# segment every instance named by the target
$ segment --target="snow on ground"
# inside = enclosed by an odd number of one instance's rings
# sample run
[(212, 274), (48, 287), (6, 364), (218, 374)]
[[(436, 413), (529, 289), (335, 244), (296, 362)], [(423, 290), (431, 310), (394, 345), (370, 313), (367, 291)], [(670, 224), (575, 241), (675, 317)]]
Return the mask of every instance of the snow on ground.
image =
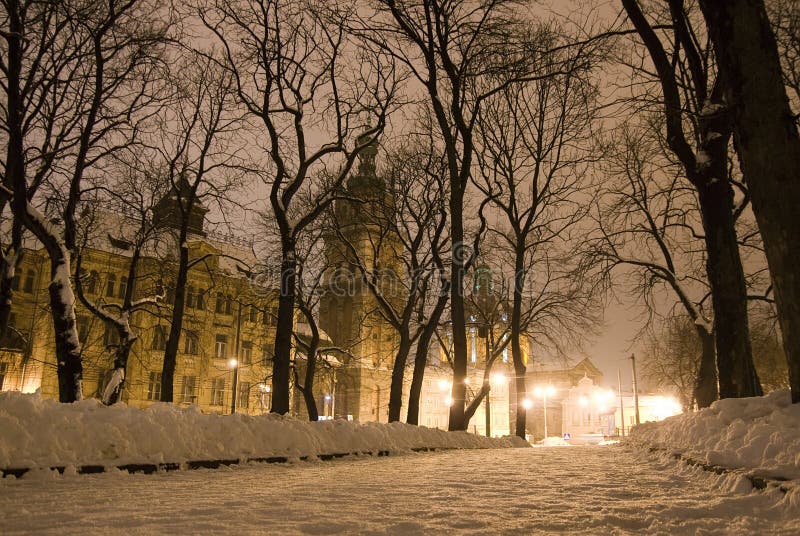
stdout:
[[(451, 433), (399, 424), (358, 424), (342, 421), (311, 423), (275, 416), (216, 416), (161, 403), (145, 410), (119, 405), (107, 408), (93, 400), (63, 405), (34, 395), (0, 394), (0, 467), (39, 467), (20, 478), (0, 478), (0, 534), (150, 534), (154, 533), (295, 534), (357, 533), (362, 534), (554, 534), (800, 534), (800, 487), (790, 487), (786, 494), (773, 487), (758, 493), (741, 474), (715, 475), (670, 458), (650, 456), (645, 447), (658, 446), (721, 465), (767, 469), (792, 477), (797, 467), (798, 408), (789, 406), (786, 393), (755, 399), (722, 401), (705, 411), (635, 428), (632, 440), (621, 445), (525, 448), (484, 448), (526, 445), (511, 439), (488, 439), (465, 433)], [(147, 463), (280, 456), (293, 460), (285, 464), (251, 463), (211, 470), (165, 472), (146, 475), (113, 470), (97, 475), (59, 474), (45, 467), (60, 465)], [(321, 463), (313, 454), (391, 450), (390, 457), (356, 456)], [(462, 447), (474, 450), (412, 453), (414, 447)]]
[(640, 447), (655, 447), (680, 454), (704, 463), (726, 467), (747, 469), (756, 474), (795, 480), (794, 484), (800, 487), (800, 404), (791, 404), (790, 393), (784, 390), (771, 393), (763, 397), (718, 400), (709, 408), (693, 413), (678, 415), (656, 423), (646, 423), (632, 428), (629, 442)]
[(44, 472), (0, 480), (0, 535), (129, 534), (482, 534), (538, 534), (793, 535), (800, 534), (800, 507), (788, 505), (778, 490), (750, 493), (747, 481), (733, 476), (719, 477), (674, 461), (664, 463), (630, 447), (617, 445), (524, 449), (492, 449), (400, 454), (387, 457), (346, 458), (328, 462), (311, 461), (286, 464), (252, 464), (213, 470), (181, 471), (146, 475), (117, 472), (95, 475), (62, 475)]
[(403, 451), (415, 448), (493, 448), (529, 445), (518, 438), (491, 439), (463, 432), (455, 433), (398, 423), (388, 424), (369, 423), (363, 424), (337, 420), (311, 423), (283, 416), (209, 415), (200, 413), (196, 407), (182, 408), (174, 405), (158, 403), (144, 410), (120, 404), (108, 407), (93, 399), (71, 404), (63, 404), (34, 395), (7, 392), (0, 394), (0, 468), (46, 467), (96, 464), (110, 466), (138, 463), (184, 462), (190, 460), (235, 459), (278, 456), (293, 458), (316, 455), (372, 451)]

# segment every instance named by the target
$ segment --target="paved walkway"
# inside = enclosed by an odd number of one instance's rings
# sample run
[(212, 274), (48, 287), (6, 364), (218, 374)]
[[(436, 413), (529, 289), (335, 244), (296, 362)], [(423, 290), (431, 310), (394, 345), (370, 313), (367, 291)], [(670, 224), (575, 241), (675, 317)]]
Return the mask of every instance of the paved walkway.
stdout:
[(665, 464), (618, 446), (457, 451), (278, 465), (254, 465), (213, 470), (183, 471), (153, 475), (114, 474), (59, 476), (44, 474), (0, 481), (0, 534), (125, 534), (559, 534), (800, 534), (800, 512), (782, 503), (778, 493), (747, 492), (747, 484), (739, 482), (739, 490), (724, 490), (733, 486), (731, 481), (715, 487), (710, 479), (670, 462)]

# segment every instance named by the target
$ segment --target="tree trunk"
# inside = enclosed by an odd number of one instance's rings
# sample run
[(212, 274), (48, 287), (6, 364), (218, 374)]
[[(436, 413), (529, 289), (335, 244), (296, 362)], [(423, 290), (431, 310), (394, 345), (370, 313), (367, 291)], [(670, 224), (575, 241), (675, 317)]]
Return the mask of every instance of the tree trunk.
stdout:
[(111, 379), (104, 391), (102, 398), (102, 403), (106, 405), (112, 405), (118, 402), (120, 399), (126, 376), (127, 364), (131, 349), (137, 338), (131, 337), (129, 333), (124, 333), (122, 329), (119, 329), (120, 335), (120, 344), (115, 353), (114, 367)]
[(13, 296), (13, 291), (12, 284), (16, 269), (17, 260), (17, 256), (12, 254), (0, 254), (0, 340), (3, 340), (7, 329), (10, 316)]
[(466, 262), (471, 254), (469, 247), (464, 244), (463, 215), (463, 191), (457, 181), (451, 181), (450, 209), (452, 254), (450, 295), (453, 344), (453, 381), (451, 393), (452, 404), (449, 413), (448, 429), (452, 431), (466, 430), (468, 422), (465, 417), (467, 362), (466, 316), (464, 301), (464, 274)]
[(271, 413), (286, 414), (290, 411), (290, 377), (291, 355), (295, 299), (296, 293), (296, 261), (294, 244), (288, 240), (284, 239), (282, 247), (282, 263), (279, 301), (272, 371), (272, 391), (273, 395)]
[(711, 291), (714, 314), (714, 328), (716, 343), (716, 354), (719, 383), (719, 394), (721, 398), (758, 396), (763, 394), (753, 364), (747, 317), (747, 290), (737, 241), (733, 211), (733, 191), (728, 182), (723, 179), (727, 160), (722, 152), (715, 161), (716, 173), (712, 172), (711, 177), (698, 186), (698, 191), (703, 222), (707, 254), (706, 269)]
[(51, 282), (49, 288), (50, 304), (54, 326), (57, 366), (57, 373), (59, 388), (59, 401), (67, 403), (74, 402), (82, 399), (82, 369), (81, 348), (76, 327), (76, 320), (74, 306), (74, 298), (69, 280), (69, 255), (63, 251), (59, 256), (51, 252)]
[(467, 425), (485, 398), (489, 395), (491, 386), (488, 372), (486, 372), (484, 381), (480, 389), (473, 400), (466, 406), (465, 413), (465, 417)]
[(520, 340), (521, 332), (523, 290), (525, 282), (524, 263), (525, 248), (523, 243), (523, 248), (515, 251), (515, 267), (513, 301), (510, 323), (510, 340), (512, 352), (512, 360), (515, 373), (514, 377), (515, 385), (516, 406), (515, 411), (515, 434), (519, 437), (525, 439), (526, 431), (526, 412), (524, 401), (527, 395), (526, 376), (526, 366), (524, 362)]
[(174, 399), (174, 377), (185, 309), (185, 294), (189, 269), (189, 249), (186, 243), (187, 235), (186, 229), (182, 229), (180, 233), (180, 246), (178, 270), (176, 276), (170, 331), (166, 344), (162, 368), (160, 401), (173, 403)]
[(696, 331), (701, 341), (702, 349), (701, 357), (695, 384), (693, 397), (697, 402), (699, 408), (704, 408), (708, 407), (717, 399), (718, 395), (716, 360), (714, 337), (705, 326), (696, 325)]
[(800, 137), (790, 109), (783, 81), (777, 46), (763, 2), (758, 0), (701, 0), (700, 4), (713, 42), (720, 71), (727, 81), (727, 98), (733, 110), (734, 131), (743, 174), (748, 184), (754, 213), (761, 233), (773, 283), (778, 314), (788, 365), (793, 403), (800, 403), (800, 274), (797, 270), (797, 262), (800, 257), (800, 235), (797, 231), (797, 223), (800, 219)]
[(306, 317), (312, 333), (306, 357), (307, 363), (303, 386), (297, 385), (303, 396), (307, 411), (308, 416), (310, 421), (319, 421), (319, 413), (313, 391), (314, 382), (314, 377), (316, 370), (317, 357), (320, 339), (319, 331), (315, 321), (309, 310), (303, 308), (302, 301), (300, 307)]
[(424, 376), (430, 344), (447, 303), (449, 299), (447, 282), (443, 280), (443, 287), (437, 303), (421, 333), (417, 343), (412, 380), (410, 388), (407, 418), (407, 424), (419, 425), (419, 406)]
[(393, 365), (390, 390), (388, 418), (389, 422), (399, 422), (401, 417), (403, 384), (406, 366), (411, 347), (411, 343), (407, 328), (399, 330), (400, 340)]

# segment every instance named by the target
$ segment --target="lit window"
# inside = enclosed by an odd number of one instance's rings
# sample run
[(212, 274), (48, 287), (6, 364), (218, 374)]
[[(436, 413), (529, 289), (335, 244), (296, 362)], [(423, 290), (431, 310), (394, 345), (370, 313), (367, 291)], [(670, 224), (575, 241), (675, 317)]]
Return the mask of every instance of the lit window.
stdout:
[(199, 343), (198, 336), (195, 332), (191, 331), (184, 331), (184, 353), (190, 355), (197, 355), (199, 351)]
[(196, 376), (183, 376), (182, 380), (181, 391), (181, 403), (194, 403), (196, 400)]
[(225, 358), (227, 355), (227, 335), (221, 334), (216, 334), (215, 351), (215, 358)]
[(161, 373), (155, 372), (150, 372), (148, 385), (147, 400), (152, 400), (156, 401), (160, 400), (161, 392)]
[(242, 344), (240, 359), (241, 364), (250, 364), (252, 361), (252, 342), (248, 341), (244, 341)]
[(237, 396), (236, 403), (237, 407), (244, 408), (249, 408), (250, 386), (250, 382), (239, 382), (237, 388)]
[(219, 406), (223, 405), (223, 399), (224, 393), (225, 383), (224, 379), (220, 378), (212, 379), (211, 396), (211, 405)]

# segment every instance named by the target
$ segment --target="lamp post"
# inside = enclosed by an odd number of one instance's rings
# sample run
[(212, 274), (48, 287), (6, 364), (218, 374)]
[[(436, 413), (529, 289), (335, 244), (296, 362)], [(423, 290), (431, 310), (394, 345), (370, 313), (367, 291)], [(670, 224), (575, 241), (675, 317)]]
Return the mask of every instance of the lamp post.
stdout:
[(555, 394), (555, 389), (552, 385), (548, 385), (543, 387), (537, 387), (534, 389), (534, 393), (537, 397), (541, 397), (543, 399), (544, 421), (544, 436), (545, 440), (548, 436), (547, 423), (547, 396)]

